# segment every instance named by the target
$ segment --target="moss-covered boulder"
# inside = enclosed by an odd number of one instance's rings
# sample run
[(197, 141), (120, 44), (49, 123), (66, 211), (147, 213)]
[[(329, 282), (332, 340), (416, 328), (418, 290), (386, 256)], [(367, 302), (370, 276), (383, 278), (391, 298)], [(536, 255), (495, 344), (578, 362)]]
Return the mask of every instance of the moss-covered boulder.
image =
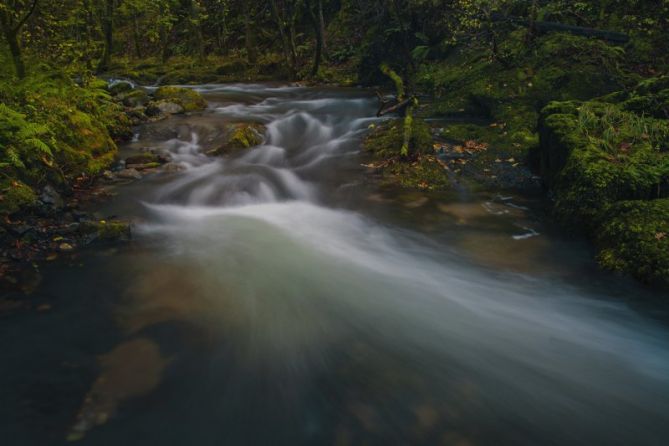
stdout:
[(155, 100), (159, 102), (163, 101), (178, 104), (187, 112), (192, 111), (202, 110), (207, 107), (207, 103), (200, 93), (192, 89), (170, 86), (158, 88), (155, 92), (154, 95)]
[(264, 134), (266, 129), (263, 125), (256, 123), (234, 123), (227, 126), (225, 133), (223, 142), (216, 148), (207, 153), (212, 156), (228, 154), (253, 147), (260, 145), (264, 142)]
[(135, 107), (144, 106), (148, 104), (151, 99), (147, 91), (141, 88), (137, 88), (126, 93), (119, 95), (119, 97), (123, 104), (128, 107)]
[(669, 125), (666, 121), (643, 117), (623, 110), (617, 105), (594, 101), (583, 103), (572, 102), (551, 104), (543, 110), (540, 122), (541, 136), (541, 146), (540, 157), (542, 174), (556, 195), (556, 212), (564, 221), (580, 225), (591, 226), (601, 209), (614, 202), (626, 200), (663, 198), (668, 194), (666, 186), (669, 175)]
[(585, 231), (595, 240), (600, 251), (599, 258), (602, 265), (611, 269), (628, 272), (643, 280), (660, 280), (669, 282), (669, 252), (666, 234), (669, 229), (669, 121), (655, 117), (657, 113), (646, 113), (646, 106), (630, 107), (630, 100), (651, 105), (662, 103), (664, 80), (643, 82), (632, 91), (608, 95), (596, 101), (581, 102), (575, 101), (550, 103), (542, 112), (540, 120), (540, 146), (538, 156), (542, 173), (555, 198), (555, 215), (563, 222)]

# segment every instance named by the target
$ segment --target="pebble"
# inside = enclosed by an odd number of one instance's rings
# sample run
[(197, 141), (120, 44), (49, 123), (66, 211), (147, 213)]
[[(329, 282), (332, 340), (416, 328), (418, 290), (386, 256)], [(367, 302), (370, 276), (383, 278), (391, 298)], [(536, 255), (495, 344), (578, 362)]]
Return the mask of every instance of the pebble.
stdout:
[(68, 252), (74, 250), (74, 248), (71, 244), (67, 243), (61, 243), (59, 246), (59, 250), (63, 252)]
[(118, 172), (117, 175), (118, 177), (126, 179), (141, 179), (142, 177), (141, 173), (135, 169), (133, 168), (129, 168), (131, 169), (124, 169)]

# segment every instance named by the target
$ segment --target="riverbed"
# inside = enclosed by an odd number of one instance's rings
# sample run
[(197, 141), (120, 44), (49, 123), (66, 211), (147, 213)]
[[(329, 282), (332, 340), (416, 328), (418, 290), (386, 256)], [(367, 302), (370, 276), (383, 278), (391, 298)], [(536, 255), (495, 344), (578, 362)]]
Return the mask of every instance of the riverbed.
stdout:
[[(658, 293), (598, 270), (587, 244), (569, 237), (547, 223), (532, 199), (491, 191), (472, 194), (411, 191), (380, 184), (371, 178), (359, 145), (370, 126), (377, 125), (375, 96), (363, 90), (260, 85), (197, 85), (209, 102), (208, 110), (141, 126), (134, 140), (121, 149), (124, 156), (150, 148), (169, 152), (179, 170), (150, 174), (140, 180), (110, 187), (115, 197), (96, 211), (103, 218), (116, 217), (135, 221), (133, 241), (127, 245), (102, 247), (43, 266), (41, 280), (29, 298), (39, 310), (9, 312), (0, 321), (0, 437), (3, 445), (142, 445), (322, 445), (400, 444), (423, 445), (661, 445), (669, 438), (669, 336), (667, 312)], [(266, 127), (264, 144), (224, 157), (208, 156), (230, 122), (255, 122)]]

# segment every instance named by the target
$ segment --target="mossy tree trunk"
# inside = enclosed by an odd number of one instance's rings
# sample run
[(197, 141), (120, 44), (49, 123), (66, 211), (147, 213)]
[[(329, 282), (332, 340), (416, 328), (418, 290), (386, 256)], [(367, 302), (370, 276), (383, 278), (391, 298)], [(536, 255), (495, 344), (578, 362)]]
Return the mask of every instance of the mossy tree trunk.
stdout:
[(400, 149), (400, 154), (402, 158), (408, 158), (410, 154), (410, 146), (413, 133), (414, 122), (413, 121), (413, 113), (414, 109), (417, 105), (417, 100), (413, 97), (407, 99), (405, 83), (400, 75), (386, 64), (382, 64), (380, 68), (382, 72), (390, 78), (394, 82), (397, 93), (397, 100), (398, 104), (406, 100), (410, 102), (404, 110), (403, 137), (403, 143)]
[(33, 0), (27, 12), (22, 16), (19, 15), (16, 4), (10, 4), (0, 8), (0, 26), (10, 51), (17, 76), (19, 79), (23, 79), (26, 74), (25, 65), (23, 61), (19, 37), (22, 28), (35, 11), (38, 5), (38, 0)]
[(323, 4), (323, 0), (317, 0), (318, 14), (318, 18), (320, 31), (322, 51), (323, 55), (328, 59), (328, 48), (326, 34), (326, 28), (324, 16)]

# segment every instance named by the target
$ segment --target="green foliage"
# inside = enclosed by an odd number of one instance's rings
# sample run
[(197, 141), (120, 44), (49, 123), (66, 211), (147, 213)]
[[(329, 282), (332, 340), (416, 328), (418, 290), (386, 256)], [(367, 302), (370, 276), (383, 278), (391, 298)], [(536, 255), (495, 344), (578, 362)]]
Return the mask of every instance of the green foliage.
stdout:
[[(365, 140), (364, 145), (365, 150), (373, 153), (377, 156), (383, 158), (388, 158), (395, 157), (401, 154), (404, 143), (405, 125), (405, 120), (395, 120), (383, 124), (372, 130)], [(412, 156), (431, 153), (433, 152), (432, 143), (432, 138), (429, 127), (422, 119), (415, 118), (411, 122), (412, 127), (411, 136), (408, 146), (408, 155)]]
[(95, 175), (110, 165), (116, 153), (116, 146), (111, 136), (126, 136), (130, 131), (128, 119), (123, 112), (123, 108), (114, 102), (105, 88), (107, 83), (88, 79), (83, 84), (74, 84), (65, 74), (43, 67), (41, 72), (33, 71), (31, 75), (20, 82), (12, 82), (0, 76), (0, 162), (5, 199), (1, 207), (0, 213), (12, 213), (33, 202), (36, 191), (48, 183), (63, 189), (80, 175)]
[(37, 197), (31, 188), (22, 182), (17, 180), (0, 179), (0, 216), (10, 215), (31, 206), (37, 201)]
[(53, 157), (47, 125), (35, 123), (26, 120), (26, 116), (13, 110), (4, 104), (0, 104), (0, 168), (7, 169), (26, 169), (30, 166), (40, 163), (49, 164)]
[(660, 281), (669, 284), (669, 198), (651, 201), (627, 201), (618, 203), (611, 207), (603, 214), (600, 228), (596, 235), (596, 242), (600, 251), (598, 257), (603, 266), (609, 269), (624, 272), (628, 272), (643, 281)]

